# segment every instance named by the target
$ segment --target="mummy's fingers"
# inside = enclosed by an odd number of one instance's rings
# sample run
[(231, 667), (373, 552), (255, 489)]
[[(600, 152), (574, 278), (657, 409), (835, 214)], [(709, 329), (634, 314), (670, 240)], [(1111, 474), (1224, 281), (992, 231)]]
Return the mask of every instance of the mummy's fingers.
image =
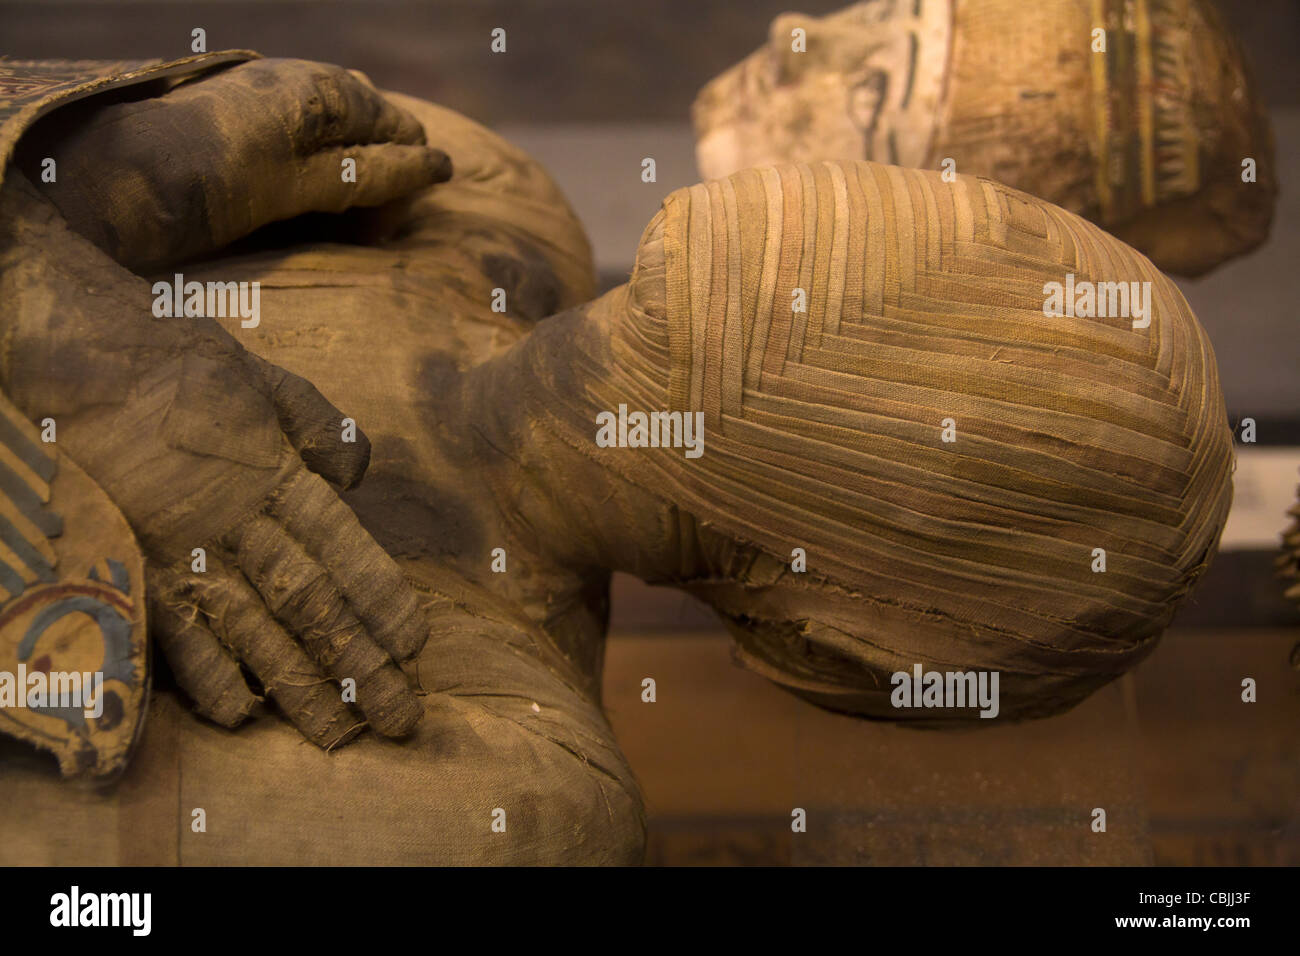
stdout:
[(194, 594), (213, 631), (260, 680), (269, 695), (307, 738), (321, 747), (329, 749), (347, 741), (361, 731), (363, 725), (342, 700), (337, 686), (325, 676), (303, 648), (273, 617), (257, 593), (239, 571), (214, 562), (215, 555), (210, 555), (208, 571), (195, 577)]
[(354, 680), (355, 702), (375, 730), (386, 736), (401, 736), (411, 731), (424, 713), (406, 677), (367, 633), (326, 570), (271, 517), (258, 516), (228, 537), (241, 571), (255, 587), (274, 617), (298, 638), (324, 670), (339, 681)]
[(397, 661), (406, 660), (418, 653), (429, 636), (429, 625), (417, 596), (392, 558), (367, 533), (349, 507), (319, 478), (304, 470), (282, 485), (269, 511), (292, 537), (327, 570), (367, 633)]

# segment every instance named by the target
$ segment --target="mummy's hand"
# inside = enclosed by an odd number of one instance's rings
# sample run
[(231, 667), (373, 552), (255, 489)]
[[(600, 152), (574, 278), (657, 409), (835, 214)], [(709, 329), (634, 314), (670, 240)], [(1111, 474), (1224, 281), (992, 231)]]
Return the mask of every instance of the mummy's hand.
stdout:
[(417, 653), (428, 633), (422, 610), (400, 571), (327, 484), (351, 485), (361, 478), (370, 450), (359, 431), (353, 442), (342, 414), (305, 381), (251, 355), (210, 317), (155, 318), (149, 284), (128, 273), (70, 230), (22, 176), (11, 172), (0, 195), (0, 327), (6, 346), (0, 362), (0, 386), (29, 418), (52, 423), (58, 445), (108, 492), (133, 528), (147, 556), (152, 627), (178, 679), (203, 714), (231, 727), (250, 714), (258, 698), (240, 670), (243, 664), (308, 738), (325, 747), (341, 743), (367, 723), (393, 737), (411, 730), (423, 711), (396, 662)]
[(17, 161), (34, 183), (40, 181), (40, 164), (47, 156), (56, 159), (57, 179), (40, 185), (71, 227), (127, 267), (142, 274), (215, 251), (265, 225), (307, 213), (380, 205), (451, 177), (451, 164), (445, 152), (426, 146), (424, 130), (412, 116), (390, 103), (364, 79), (339, 67), (302, 60), (266, 59), (252, 61), (198, 77), (151, 98), (107, 104), (98, 98), (63, 108), (40, 122), (20, 144)]

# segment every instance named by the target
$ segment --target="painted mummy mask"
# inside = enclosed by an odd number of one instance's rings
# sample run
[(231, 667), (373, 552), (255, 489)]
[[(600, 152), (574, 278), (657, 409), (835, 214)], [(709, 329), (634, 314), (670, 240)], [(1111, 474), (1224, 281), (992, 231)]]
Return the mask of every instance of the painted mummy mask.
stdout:
[(1271, 132), (1235, 42), (1206, 0), (1094, 0), (1055, 0), (1029, 5), (1009, 0), (866, 0), (822, 19), (787, 13), (772, 22), (768, 44), (703, 88), (694, 106), (699, 168), (707, 179), (763, 163), (849, 158), (988, 176), (1081, 214), (1148, 255), (1163, 270), (1194, 276), (1255, 247), (1267, 237), (1276, 193)]

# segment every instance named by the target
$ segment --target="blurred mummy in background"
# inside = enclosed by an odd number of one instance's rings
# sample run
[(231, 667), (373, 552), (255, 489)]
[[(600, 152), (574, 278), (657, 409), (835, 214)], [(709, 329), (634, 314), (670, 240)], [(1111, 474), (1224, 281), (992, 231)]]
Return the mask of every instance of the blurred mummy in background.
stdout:
[(1272, 134), (1263, 106), (1253, 92), (1241, 51), (1209, 0), (1042, 0), (866, 0), (823, 18), (786, 13), (772, 21), (767, 44), (704, 87), (694, 105), (698, 166), (707, 179), (765, 163), (849, 158), (987, 176), (1083, 215), (1143, 252), (1165, 271), (1194, 276), (1258, 246), (1268, 235), (1276, 195)]

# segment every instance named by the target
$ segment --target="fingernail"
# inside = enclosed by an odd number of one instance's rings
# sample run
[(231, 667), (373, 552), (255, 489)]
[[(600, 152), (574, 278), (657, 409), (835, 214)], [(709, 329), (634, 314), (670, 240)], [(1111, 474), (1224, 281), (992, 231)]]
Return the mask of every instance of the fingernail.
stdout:
[(453, 176), (453, 168), (451, 158), (444, 151), (437, 149), (428, 149), (427, 156), (432, 177), (432, 182), (437, 183), (448, 181)]

